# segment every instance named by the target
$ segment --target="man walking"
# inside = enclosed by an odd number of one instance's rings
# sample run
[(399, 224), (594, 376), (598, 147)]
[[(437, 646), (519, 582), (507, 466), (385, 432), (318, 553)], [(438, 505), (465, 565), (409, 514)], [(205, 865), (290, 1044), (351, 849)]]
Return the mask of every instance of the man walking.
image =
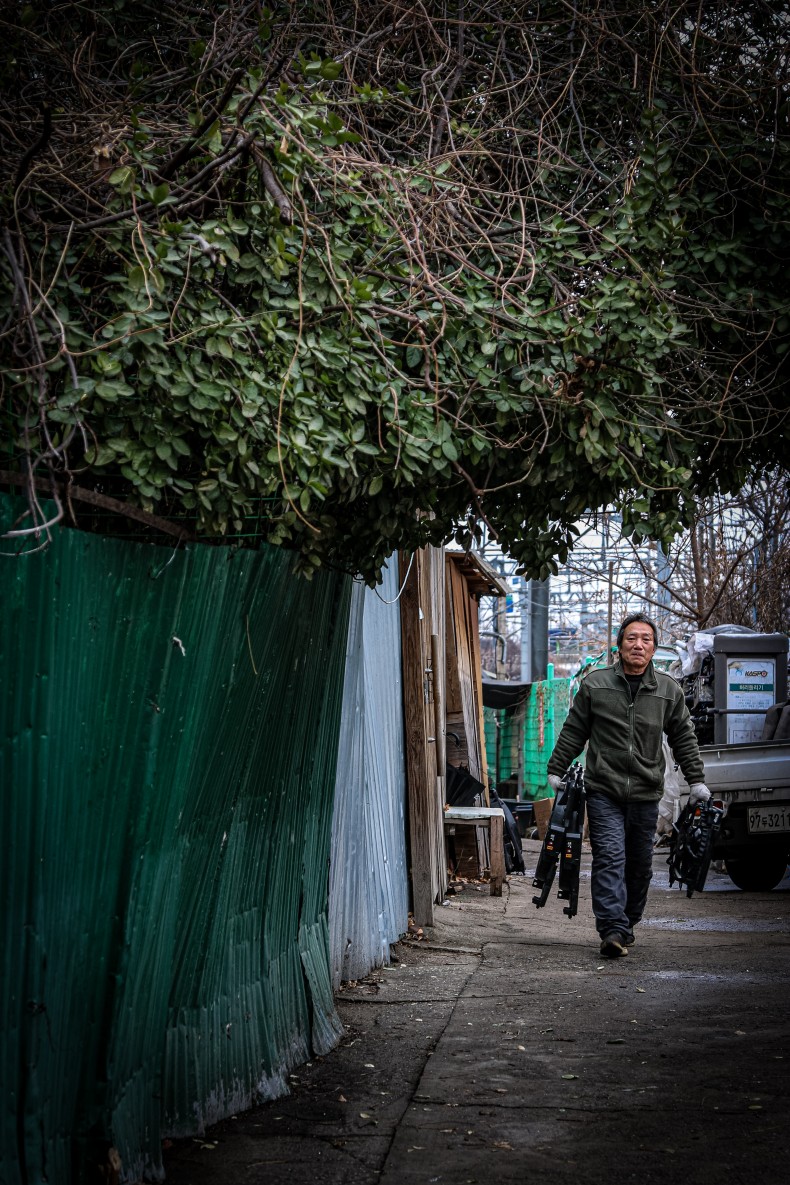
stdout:
[(633, 614), (623, 621), (617, 635), (618, 660), (610, 667), (593, 669), (583, 680), (548, 763), (549, 784), (556, 793), (568, 767), (588, 743), (585, 780), (592, 859), (592, 903), (603, 956), (616, 957), (627, 955), (645, 906), (652, 873), (653, 843), (664, 778), (663, 734), (689, 785), (691, 802), (709, 798), (699, 748), (681, 687), (672, 677), (655, 669), (652, 660), (658, 641), (655, 624), (644, 614)]

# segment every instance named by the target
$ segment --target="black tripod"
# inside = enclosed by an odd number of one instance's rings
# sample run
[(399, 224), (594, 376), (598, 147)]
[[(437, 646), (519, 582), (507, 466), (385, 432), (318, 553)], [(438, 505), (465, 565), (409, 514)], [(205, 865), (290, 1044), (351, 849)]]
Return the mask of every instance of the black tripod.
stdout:
[(586, 799), (583, 768), (575, 763), (566, 773), (555, 799), (554, 805), (539, 858), (533, 885), (540, 890), (540, 894), (533, 897), (533, 903), (539, 908), (545, 905), (559, 864), (559, 880), (558, 897), (570, 903), (562, 911), (570, 918), (577, 913), (578, 903), (582, 837), (584, 826)]
[(680, 888), (686, 885), (687, 897), (691, 897), (694, 891), (702, 892), (711, 860), (715, 841), (724, 813), (720, 803), (711, 800), (703, 802), (687, 803), (674, 826), (670, 842), (670, 853), (667, 862), (669, 866), (669, 882), (671, 887), (677, 880)]

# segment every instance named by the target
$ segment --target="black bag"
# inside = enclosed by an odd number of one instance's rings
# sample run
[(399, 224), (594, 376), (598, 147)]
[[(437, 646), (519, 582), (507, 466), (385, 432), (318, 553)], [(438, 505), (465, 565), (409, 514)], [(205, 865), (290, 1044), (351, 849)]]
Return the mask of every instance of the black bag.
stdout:
[(504, 841), (506, 873), (525, 874), (525, 865), (521, 837), (514, 817), (509, 807), (497, 794), (496, 790), (492, 790), (490, 796), (492, 806), (502, 809), (504, 813)]

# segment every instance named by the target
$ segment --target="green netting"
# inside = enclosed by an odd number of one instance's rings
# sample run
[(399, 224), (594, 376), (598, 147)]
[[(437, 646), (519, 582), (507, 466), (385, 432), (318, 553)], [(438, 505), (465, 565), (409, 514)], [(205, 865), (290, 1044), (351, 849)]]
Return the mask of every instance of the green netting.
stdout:
[(486, 762), (489, 779), (496, 785), (500, 780), (499, 764), (497, 758), (497, 737), (501, 710), (485, 706), (483, 710), (484, 724), (484, 737), (486, 756)]
[(496, 783), (499, 784), (518, 775), (518, 745), (523, 743), (523, 798), (533, 799), (553, 796), (547, 782), (547, 765), (560, 730), (569, 710), (571, 680), (564, 678), (552, 678), (531, 684), (525, 703), (515, 710), (485, 708), (486, 750), (491, 771), (496, 770)]
[[(196, 547), (175, 551), (63, 530), (44, 553), (0, 561), (5, 564), (0, 653), (3, 675), (1, 726), (3, 936), (0, 1004), (4, 1042), (1, 1180), (7, 1185), (77, 1181), (114, 1144), (123, 1159), (123, 1179), (161, 1175), (160, 1137), (197, 1131), (210, 1121), (285, 1090), (285, 1072), (315, 1049), (326, 1050), (341, 1032), (331, 998), (326, 919), (327, 869), (350, 582), (325, 572), (309, 583), (291, 575), (289, 554), (270, 547), (256, 553)], [(20, 504), (1, 499), (0, 515), (7, 526)]]

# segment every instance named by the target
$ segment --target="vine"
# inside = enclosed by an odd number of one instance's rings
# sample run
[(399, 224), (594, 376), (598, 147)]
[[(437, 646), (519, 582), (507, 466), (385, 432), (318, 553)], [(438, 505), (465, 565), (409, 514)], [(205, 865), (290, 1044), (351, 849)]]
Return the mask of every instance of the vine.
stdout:
[(13, 180), (2, 198), (3, 470), (28, 491), (29, 516), (16, 530), (17, 547), (41, 546), (53, 524), (42, 518), (41, 489), (55, 492), (58, 519), (78, 521), (68, 489), (84, 489), (198, 538), (289, 545), (307, 574), (326, 563), (376, 578), (390, 551), (454, 537), (469, 546), (483, 522), (532, 575), (544, 576), (567, 558), (578, 517), (587, 507), (615, 504), (632, 536), (669, 538), (689, 519), (696, 499), (783, 461), (787, 443), (788, 106), (786, 30), (771, 5), (698, 5), (565, 4), (293, 4), (282, 17), (254, 3), (148, 5), (116, 0), (111, 5), (11, 5), (0, 126)]

